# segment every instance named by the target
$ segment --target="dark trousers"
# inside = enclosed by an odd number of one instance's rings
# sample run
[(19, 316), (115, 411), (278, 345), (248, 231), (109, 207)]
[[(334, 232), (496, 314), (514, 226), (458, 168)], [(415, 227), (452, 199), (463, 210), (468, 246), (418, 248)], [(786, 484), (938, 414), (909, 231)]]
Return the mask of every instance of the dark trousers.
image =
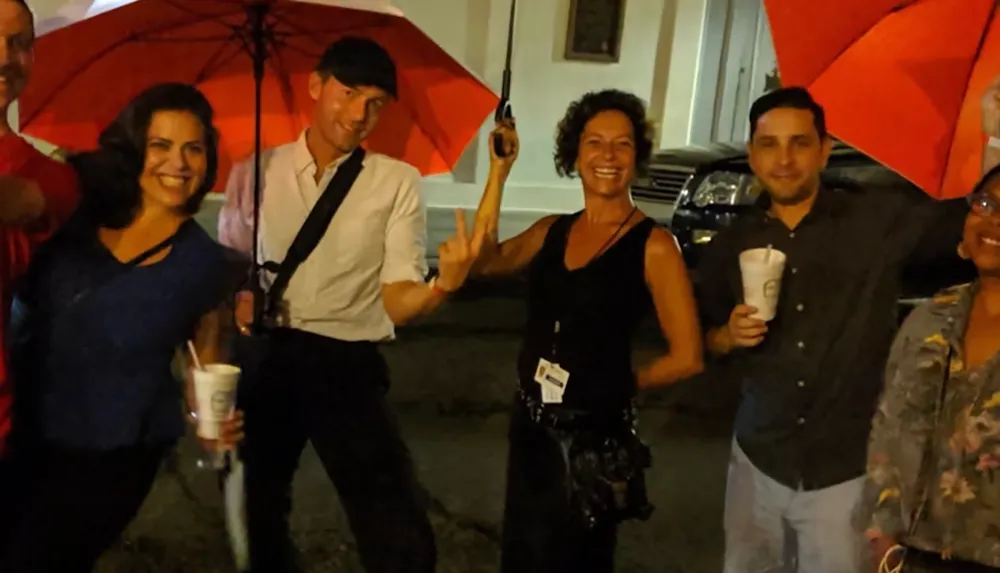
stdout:
[(0, 558), (0, 570), (4, 573), (90, 573), (100, 557), (119, 537), (137, 513), (150, 490), (169, 445), (139, 446), (104, 452), (83, 451), (44, 446), (18, 462), (26, 484), (19, 493), (23, 498), (22, 510), (10, 535), (5, 553)]
[(436, 560), (435, 539), (421, 499), (410, 455), (387, 404), (388, 375), (386, 365), (375, 343), (340, 341), (292, 329), (278, 329), (271, 332), (266, 356), (244, 392), (246, 442), (243, 453), (246, 475), (247, 514), (252, 567), (254, 572), (279, 573), (299, 571), (289, 533), (288, 518), (291, 508), (291, 483), (306, 441), (310, 440), (337, 491), (350, 523), (364, 568), (370, 573), (433, 573)]
[(577, 524), (571, 511), (566, 486), (567, 471), (559, 445), (548, 433), (547, 429), (531, 420), (524, 405), (517, 401), (512, 412), (509, 433), (509, 455), (501, 553), (501, 573), (611, 573), (613, 569), (618, 527), (612, 525), (600, 525), (590, 532)]

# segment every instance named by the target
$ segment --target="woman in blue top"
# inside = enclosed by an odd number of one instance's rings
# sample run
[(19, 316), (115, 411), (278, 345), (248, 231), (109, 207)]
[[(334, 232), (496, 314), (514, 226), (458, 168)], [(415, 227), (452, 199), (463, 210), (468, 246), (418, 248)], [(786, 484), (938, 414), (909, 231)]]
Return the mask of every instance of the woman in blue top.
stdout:
[[(204, 363), (221, 361), (221, 337), (227, 313), (222, 306), (227, 290), (225, 251), (191, 218), (217, 178), (217, 138), (211, 105), (197, 89), (180, 83), (153, 86), (135, 98), (100, 136), (98, 149), (69, 158), (80, 179), (83, 201), (73, 220), (38, 253), (19, 294), (25, 311), (28, 338), (14, 350), (18, 388), (15, 425), (26, 482), (22, 516), (0, 564), (0, 571), (87, 573), (134, 517), (151, 488), (164, 457), (185, 432), (182, 389), (171, 368), (178, 349), (192, 338)], [(238, 441), (241, 423), (237, 418), (224, 429), (226, 445)]]

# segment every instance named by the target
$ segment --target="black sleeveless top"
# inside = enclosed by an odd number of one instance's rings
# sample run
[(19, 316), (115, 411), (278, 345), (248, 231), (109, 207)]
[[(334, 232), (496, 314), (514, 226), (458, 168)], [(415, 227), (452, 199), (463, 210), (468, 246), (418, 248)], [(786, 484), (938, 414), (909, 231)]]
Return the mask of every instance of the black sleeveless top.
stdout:
[(549, 229), (542, 247), (529, 266), (527, 319), (518, 366), (520, 389), (530, 397), (540, 401), (540, 387), (534, 378), (540, 357), (556, 363), (570, 374), (562, 403), (562, 407), (594, 411), (628, 407), (635, 392), (635, 379), (632, 367), (632, 338), (643, 314), (653, 305), (644, 276), (646, 242), (656, 222), (648, 217), (630, 229), (613, 244), (582, 268), (568, 271), (564, 261), (570, 227), (582, 212), (559, 217)]

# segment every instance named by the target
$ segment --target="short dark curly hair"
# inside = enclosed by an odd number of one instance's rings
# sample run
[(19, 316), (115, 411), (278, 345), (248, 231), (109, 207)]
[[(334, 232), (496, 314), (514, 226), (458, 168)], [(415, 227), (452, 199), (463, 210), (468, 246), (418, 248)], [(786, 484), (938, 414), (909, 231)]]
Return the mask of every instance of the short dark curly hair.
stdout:
[(579, 155), (580, 139), (587, 123), (598, 114), (605, 111), (619, 111), (626, 115), (632, 124), (636, 147), (635, 152), (635, 165), (638, 174), (645, 174), (651, 157), (653, 147), (651, 123), (647, 120), (645, 103), (638, 97), (630, 93), (614, 89), (589, 92), (570, 104), (564, 116), (560, 121), (557, 128), (554, 157), (556, 171), (562, 177), (573, 177), (576, 173), (576, 163)]
[(96, 226), (121, 229), (129, 225), (138, 213), (142, 196), (139, 180), (145, 166), (148, 129), (156, 111), (188, 111), (199, 119), (204, 128), (207, 165), (205, 177), (200, 187), (184, 206), (185, 213), (193, 214), (198, 211), (205, 196), (215, 185), (218, 168), (218, 133), (213, 124), (214, 111), (206, 97), (194, 86), (181, 83), (162, 83), (146, 89), (131, 101), (111, 124), (100, 133), (96, 149), (72, 155), (66, 160), (77, 172), (81, 188), (80, 213)]

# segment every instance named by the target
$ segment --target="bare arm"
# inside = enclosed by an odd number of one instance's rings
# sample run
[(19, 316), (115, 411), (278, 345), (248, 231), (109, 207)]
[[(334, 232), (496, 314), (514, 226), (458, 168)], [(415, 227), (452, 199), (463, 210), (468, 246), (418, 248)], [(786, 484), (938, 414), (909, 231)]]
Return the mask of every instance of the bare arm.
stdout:
[[(498, 239), (498, 226), (504, 185), (517, 158), (519, 150), (519, 141), (513, 118), (498, 123), (490, 135), (488, 148), (490, 157), (490, 167), (483, 195), (476, 212), (473, 235), (482, 235), (495, 244)], [(492, 144), (494, 137), (499, 135), (502, 139), (505, 153), (504, 157), (498, 157)]]
[(497, 157), (493, 147), (489, 146), (491, 158), (490, 169), (482, 198), (476, 212), (475, 222), (471, 233), (467, 232), (463, 210), (456, 210), (456, 234), (439, 246), (439, 276), (429, 285), (414, 279), (392, 282), (383, 280), (383, 298), (387, 312), (395, 324), (400, 325), (436, 309), (449, 294), (459, 289), (470, 275), (476, 274), (477, 267), (483, 267), (496, 251), (500, 210), (504, 183), (517, 156), (518, 142), (512, 119), (498, 125), (492, 133), (503, 135), (506, 153), (504, 158)]
[(648, 388), (669, 384), (699, 373), (704, 369), (701, 329), (692, 287), (683, 258), (671, 234), (665, 230), (656, 228), (647, 241), (645, 255), (645, 278), (653, 299), (660, 328), (669, 344), (669, 352), (642, 369), (638, 374), (637, 383), (640, 388)]
[(500, 214), (505, 176), (495, 167), (491, 165), (483, 195), (477, 208), (474, 227), (474, 232), (483, 233), (485, 244), (496, 245), (498, 238), (499, 216)]
[(486, 238), (481, 252), (471, 272), (472, 276), (504, 276), (516, 274), (524, 270), (540, 250), (551, 225), (557, 219), (559, 215), (549, 215), (537, 221), (520, 234), (499, 244)]
[(398, 326), (404, 325), (419, 317), (432, 312), (437, 309), (449, 293), (436, 289), (427, 283), (414, 281), (401, 281), (382, 285), (382, 292), (383, 304), (388, 315), (394, 324)]
[(556, 218), (555, 216), (545, 217), (517, 236), (498, 244), (498, 234), (499, 220), (504, 185), (518, 154), (519, 143), (512, 119), (498, 125), (491, 135), (498, 134), (502, 135), (507, 154), (502, 158), (498, 157), (491, 144), (489, 149), (491, 161), (485, 189), (476, 214), (474, 235), (482, 235), (483, 243), (471, 270), (470, 275), (484, 277), (516, 274), (525, 268), (539, 250), (550, 225)]

